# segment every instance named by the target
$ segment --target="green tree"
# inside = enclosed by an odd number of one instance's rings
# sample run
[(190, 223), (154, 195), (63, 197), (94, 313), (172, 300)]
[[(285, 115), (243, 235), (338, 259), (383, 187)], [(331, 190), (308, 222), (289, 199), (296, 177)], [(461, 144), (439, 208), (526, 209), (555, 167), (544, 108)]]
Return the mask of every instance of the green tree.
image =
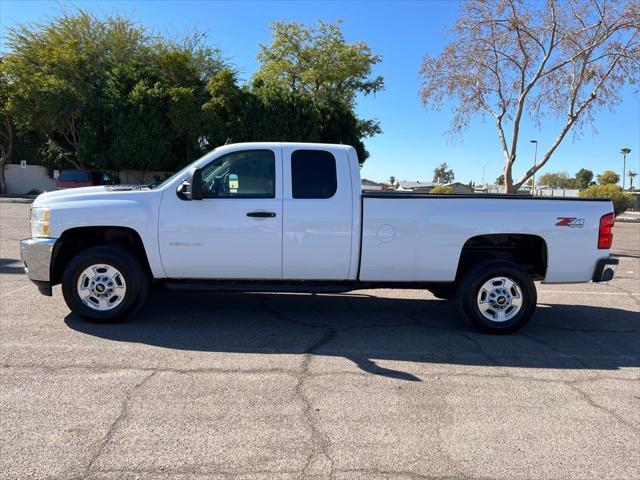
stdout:
[(15, 129), (14, 122), (10, 111), (9, 104), (10, 95), (9, 91), (10, 83), (8, 79), (2, 58), (0, 58), (0, 193), (6, 193), (5, 166), (10, 163), (12, 158), (14, 149)]
[(580, 189), (585, 189), (590, 186), (594, 176), (594, 173), (590, 170), (582, 168), (575, 174), (576, 187)]
[(496, 185), (503, 186), (504, 184), (504, 174), (502, 174), (496, 178)]
[(338, 21), (334, 24), (320, 21), (309, 27), (299, 23), (280, 21), (271, 23), (272, 41), (270, 45), (261, 45), (258, 57), (261, 67), (254, 77), (268, 83), (278, 83), (294, 91), (306, 92), (314, 96), (321, 96), (341, 99), (350, 105), (354, 103), (356, 95), (374, 93), (380, 91), (384, 85), (382, 76), (372, 76), (372, 67), (381, 61), (381, 57), (373, 52), (365, 42), (346, 43)]
[(551, 172), (541, 175), (536, 183), (539, 185), (549, 186), (555, 188), (569, 188), (571, 185), (571, 178), (567, 172)]
[(451, 186), (445, 185), (438, 185), (433, 188), (429, 193), (432, 194), (453, 194), (454, 192), (453, 188)]
[[(298, 105), (306, 103), (299, 97), (309, 97), (313, 103), (306, 105), (318, 115), (321, 129), (318, 133), (322, 141), (335, 141), (355, 145), (361, 163), (369, 156), (364, 146), (363, 139), (381, 132), (379, 121), (359, 119), (355, 114), (355, 100), (358, 95), (367, 95), (381, 91), (384, 85), (382, 76), (372, 76), (373, 67), (382, 60), (362, 41), (347, 43), (342, 33), (339, 20), (336, 24), (319, 21), (310, 27), (294, 22), (272, 22), (272, 42), (268, 45), (260, 45), (259, 57), (260, 69), (255, 73), (251, 90), (262, 100), (266, 98), (284, 98), (287, 105)], [(310, 123), (317, 122), (316, 118), (311, 118)], [(300, 115), (294, 112), (294, 118)]]
[(7, 43), (11, 51), (6, 58), (7, 68), (14, 81), (15, 89), (12, 99), (12, 111), (20, 128), (35, 130), (45, 136), (50, 147), (45, 152), (63, 151), (68, 155), (56, 156), (67, 158), (75, 167), (84, 168), (86, 163), (79, 153), (85, 135), (96, 135), (87, 123), (93, 119), (102, 118), (103, 114), (99, 100), (105, 76), (100, 74), (108, 70), (102, 50), (109, 44), (118, 44), (119, 49), (111, 48), (103, 53), (117, 55), (121, 59), (129, 49), (122, 48), (127, 41), (135, 46), (143, 32), (125, 19), (110, 19), (102, 24), (86, 12), (80, 11), (73, 15), (67, 14), (41, 25), (22, 25), (8, 31)]
[[(151, 32), (131, 19), (117, 15), (98, 17), (82, 10), (77, 10), (37, 25), (19, 25), (6, 33), (8, 52), (3, 60), (0, 99), (2, 120), (11, 119), (15, 122), (19, 150), (30, 153), (37, 148), (42, 162), (50, 168), (91, 167), (109, 170), (175, 170), (230, 137), (234, 141), (310, 141), (351, 144), (356, 148), (361, 162), (369, 156), (362, 139), (381, 132), (378, 122), (357, 118), (354, 108), (356, 95), (376, 92), (382, 88), (382, 79), (371, 75), (372, 68), (380, 59), (363, 42), (345, 43), (338, 25), (321, 23), (311, 28), (281, 22), (274, 25), (274, 44), (260, 48), (262, 67), (249, 84), (239, 85), (235, 74), (217, 49), (206, 46), (203, 35), (197, 32), (180, 39), (169, 39)], [(3, 163), (11, 157), (11, 150), (5, 148)], [(288, 77), (299, 78), (292, 83), (282, 80)], [(3, 132), (3, 145), (9, 145)]]
[(361, 163), (368, 157), (362, 138), (379, 131), (376, 125), (371, 125), (358, 119), (352, 108), (339, 99), (313, 97), (303, 92), (295, 91), (279, 83), (267, 83), (259, 79), (254, 80), (251, 85), (239, 86), (234, 73), (229, 70), (223, 70), (212, 78), (208, 85), (210, 99), (202, 106), (207, 119), (209, 140), (214, 144), (223, 143), (227, 137), (236, 142), (257, 140), (270, 141), (305, 141), (348, 144), (355, 146)]
[(604, 183), (606, 184), (593, 185), (587, 189), (580, 192), (580, 197), (589, 198), (607, 198), (612, 200), (615, 214), (618, 215), (631, 207), (632, 201), (631, 196), (623, 191), (622, 188), (615, 184), (611, 183)]
[(637, 172), (629, 170), (628, 174), (630, 182), (630, 186), (629, 188), (631, 191), (634, 187), (633, 186), (633, 181), (636, 176), (637, 176)]
[(620, 176), (612, 170), (607, 170), (596, 176), (598, 184), (602, 185), (613, 184), (617, 184), (620, 180)]
[(455, 177), (453, 170), (449, 168), (446, 162), (436, 167), (433, 172), (433, 181), (441, 183), (449, 183), (453, 181)]
[(20, 132), (35, 132), (44, 139), (42, 154), (46, 164), (65, 167), (70, 164), (78, 168), (94, 167), (106, 169), (128, 168), (145, 170), (151, 169), (176, 168), (187, 161), (190, 151), (197, 150), (204, 124), (200, 108), (209, 96), (206, 87), (209, 78), (226, 65), (218, 51), (204, 45), (200, 33), (178, 40), (170, 40), (154, 34), (130, 19), (117, 15), (100, 18), (82, 10), (76, 10), (38, 25), (21, 25), (8, 31), (7, 38), (9, 52), (6, 56), (7, 71), (13, 82), (10, 109)]

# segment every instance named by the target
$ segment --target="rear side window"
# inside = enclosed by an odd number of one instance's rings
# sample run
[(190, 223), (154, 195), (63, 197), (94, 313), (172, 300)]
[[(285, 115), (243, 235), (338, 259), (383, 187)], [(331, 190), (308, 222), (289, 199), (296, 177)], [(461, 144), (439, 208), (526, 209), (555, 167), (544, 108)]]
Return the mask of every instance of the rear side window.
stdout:
[(324, 199), (332, 197), (336, 193), (337, 187), (336, 164), (335, 158), (330, 152), (321, 150), (295, 150), (291, 156), (292, 188), (292, 194), (293, 198), (302, 199)]

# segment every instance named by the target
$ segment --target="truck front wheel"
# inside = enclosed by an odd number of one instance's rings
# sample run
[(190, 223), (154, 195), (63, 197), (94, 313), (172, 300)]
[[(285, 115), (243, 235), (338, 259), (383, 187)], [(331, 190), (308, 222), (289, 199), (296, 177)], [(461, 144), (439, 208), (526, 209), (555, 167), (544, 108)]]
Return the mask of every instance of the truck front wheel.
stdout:
[(72, 312), (90, 321), (102, 323), (119, 321), (134, 313), (145, 301), (148, 291), (149, 281), (144, 269), (137, 258), (127, 250), (118, 246), (96, 246), (80, 252), (70, 263), (63, 274), (62, 287), (64, 299)]
[(516, 331), (525, 325), (530, 319), (536, 309), (537, 295), (535, 285), (530, 275), (518, 265), (507, 261), (487, 261), (479, 264), (470, 269), (464, 276), (457, 291), (457, 306), (462, 314), (474, 328), (487, 333), (502, 334)]

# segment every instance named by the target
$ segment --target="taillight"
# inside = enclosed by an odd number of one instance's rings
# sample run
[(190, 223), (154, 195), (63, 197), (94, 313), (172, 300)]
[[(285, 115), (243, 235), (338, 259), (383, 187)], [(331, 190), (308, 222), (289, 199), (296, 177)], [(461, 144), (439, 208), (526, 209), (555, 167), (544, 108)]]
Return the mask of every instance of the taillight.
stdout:
[(614, 220), (615, 218), (614, 213), (609, 213), (601, 217), (599, 226), (598, 245), (598, 249), (610, 249), (612, 244), (613, 236), (612, 230), (614, 225)]

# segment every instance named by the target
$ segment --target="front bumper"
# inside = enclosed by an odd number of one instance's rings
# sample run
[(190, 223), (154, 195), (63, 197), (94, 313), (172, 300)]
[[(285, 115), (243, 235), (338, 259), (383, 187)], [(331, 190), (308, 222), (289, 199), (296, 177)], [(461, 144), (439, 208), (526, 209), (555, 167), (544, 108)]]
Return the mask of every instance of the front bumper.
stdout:
[(612, 280), (615, 274), (615, 270), (620, 260), (616, 257), (610, 256), (612, 257), (605, 258), (598, 260), (594, 273), (592, 280), (595, 282), (604, 282)]
[(41, 293), (51, 296), (51, 280), (50, 276), (51, 268), (51, 262), (54, 246), (57, 239), (49, 238), (28, 238), (20, 241), (21, 258), (25, 264), (25, 272), (28, 278), (37, 285)]

